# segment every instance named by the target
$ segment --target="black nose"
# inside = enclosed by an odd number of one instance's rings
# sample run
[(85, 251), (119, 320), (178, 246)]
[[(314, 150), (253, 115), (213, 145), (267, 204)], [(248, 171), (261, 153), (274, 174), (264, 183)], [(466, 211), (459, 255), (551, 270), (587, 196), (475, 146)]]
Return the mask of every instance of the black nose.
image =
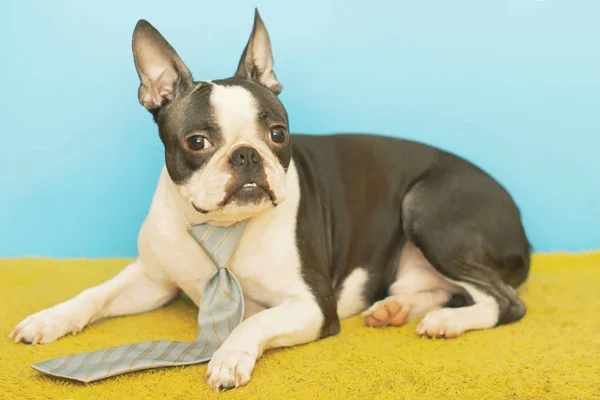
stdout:
[(237, 167), (240, 168), (246, 169), (252, 172), (256, 172), (260, 166), (262, 162), (262, 158), (254, 147), (244, 146), (236, 149), (231, 155), (230, 162)]

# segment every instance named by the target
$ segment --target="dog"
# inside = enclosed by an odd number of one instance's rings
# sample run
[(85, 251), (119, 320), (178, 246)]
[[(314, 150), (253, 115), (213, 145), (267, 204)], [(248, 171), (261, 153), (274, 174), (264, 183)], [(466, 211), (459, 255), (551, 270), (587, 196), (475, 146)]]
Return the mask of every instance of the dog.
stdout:
[(456, 155), (413, 141), (363, 134), (290, 136), (287, 111), (277, 96), (283, 88), (275, 73), (269, 34), (257, 10), (252, 31), (234, 77), (212, 81), (197, 81), (172, 46), (145, 19), (138, 22), (133, 33), (132, 48), (140, 84), (138, 94), (140, 103), (152, 114), (164, 146), (165, 162), (149, 212), (138, 235), (139, 257), (110, 281), (86, 290), (70, 300), (27, 317), (9, 334), (16, 342), (51, 343), (69, 332), (75, 334), (97, 319), (145, 312), (163, 306), (183, 290), (198, 306), (203, 287), (214, 272), (214, 265), (186, 230), (188, 222), (228, 226), (247, 219), (246, 229), (228, 266), (242, 286), (246, 308), (243, 320), (215, 353), (208, 365), (207, 382), (216, 391), (246, 385), (261, 353), (272, 348), (302, 344), (339, 333), (341, 319), (360, 314), (370, 327), (397, 326), (422, 317), (416, 333), (433, 338), (454, 338), (469, 330), (486, 329), (520, 320), (527, 310), (515, 291), (528, 277), (531, 248), (522, 224), (519, 210), (509, 193), (487, 173)]

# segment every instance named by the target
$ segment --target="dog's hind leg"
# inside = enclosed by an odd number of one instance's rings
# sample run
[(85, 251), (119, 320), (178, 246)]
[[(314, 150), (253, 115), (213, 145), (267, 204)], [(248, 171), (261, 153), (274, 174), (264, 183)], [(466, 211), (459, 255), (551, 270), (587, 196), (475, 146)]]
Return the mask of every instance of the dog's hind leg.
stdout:
[(484, 329), (517, 321), (525, 314), (526, 308), (515, 291), (525, 280), (528, 274), (530, 261), (530, 247), (520, 220), (519, 211), (507, 192), (490, 178), (479, 171), (465, 165), (459, 168), (455, 166), (451, 176), (442, 171), (439, 175), (433, 173), (425, 180), (415, 186), (405, 198), (403, 204), (403, 226), (407, 239), (414, 244), (435, 269), (452, 284), (463, 289), (470, 296), (471, 302), (455, 308), (447, 307), (429, 312), (417, 329), (417, 333), (432, 337), (455, 337), (468, 330)]
[(379, 327), (388, 325), (399, 326), (412, 319), (422, 317), (428, 312), (444, 306), (454, 307), (468, 304), (472, 301), (467, 293), (459, 286), (453, 284), (438, 272), (412, 243), (407, 241), (402, 248), (395, 281), (388, 289), (389, 296), (375, 303), (368, 309), (361, 314), (368, 326)]
[(159, 307), (174, 297), (179, 290), (172, 283), (148, 276), (143, 267), (142, 261), (138, 260), (128, 266), (112, 279), (95, 287), (85, 290), (75, 297), (67, 301), (29, 316), (15, 327), (9, 336), (17, 342), (23, 342), (35, 344), (52, 342), (70, 332), (75, 334), (82, 330), (86, 325), (102, 317), (132, 314), (151, 310)]

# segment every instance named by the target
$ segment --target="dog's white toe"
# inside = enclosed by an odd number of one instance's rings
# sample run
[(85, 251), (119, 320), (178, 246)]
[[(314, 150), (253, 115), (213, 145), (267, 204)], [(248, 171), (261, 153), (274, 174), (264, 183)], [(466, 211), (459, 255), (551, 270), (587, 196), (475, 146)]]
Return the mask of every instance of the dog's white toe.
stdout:
[(16, 342), (23, 342), (33, 344), (45, 344), (50, 343), (56, 340), (72, 330), (74, 325), (71, 318), (58, 313), (52, 309), (47, 309), (39, 312), (28, 317), (18, 324), (8, 336)]
[(216, 392), (246, 385), (249, 381), (256, 362), (256, 358), (246, 351), (229, 350), (222, 348), (214, 353), (213, 357), (208, 365), (207, 377), (207, 382), (212, 389)]
[(439, 338), (443, 337), (448, 338), (455, 338), (462, 334), (464, 330), (460, 324), (458, 316), (456, 314), (455, 309), (449, 308), (445, 308), (429, 312), (418, 326), (417, 331), (418, 334), (427, 336), (431, 338)]

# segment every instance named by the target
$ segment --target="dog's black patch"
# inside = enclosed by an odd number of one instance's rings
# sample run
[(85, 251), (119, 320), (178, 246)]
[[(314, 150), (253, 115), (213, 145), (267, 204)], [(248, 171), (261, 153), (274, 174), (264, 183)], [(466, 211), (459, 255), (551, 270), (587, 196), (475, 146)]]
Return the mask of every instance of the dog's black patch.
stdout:
[[(294, 161), (298, 170), (301, 193), (297, 222), (297, 239), (304, 279), (311, 288), (325, 316), (322, 337), (339, 332), (339, 320), (337, 314), (336, 293), (347, 276), (359, 266), (368, 272), (368, 281), (364, 291), (365, 302), (371, 303), (386, 296), (388, 288), (396, 278), (396, 272), (402, 246), (407, 239), (417, 246), (440, 273), (454, 280), (468, 282), (496, 298), (500, 307), (500, 323), (509, 322), (521, 316), (524, 309), (518, 307), (521, 303), (500, 276), (504, 274), (508, 284), (518, 285), (526, 278), (529, 264), (529, 248), (516, 205), (501, 186), (483, 171), (459, 157), (416, 142), (370, 135), (298, 136), (293, 137)], [(472, 305), (473, 299), (458, 287), (455, 295), (449, 299), (448, 306), (458, 307)], [(496, 260), (511, 260), (509, 265)], [(461, 262), (466, 256), (470, 262)]]
[[(165, 147), (165, 159), (168, 172), (174, 183), (180, 184), (188, 180), (192, 174), (204, 166), (225, 141), (219, 126), (216, 122), (213, 109), (210, 102), (210, 97), (212, 90), (212, 85), (208, 83), (203, 83), (196, 90), (190, 89), (189, 94), (182, 95), (165, 109), (157, 123), (159, 128), (159, 135)], [(184, 141), (186, 136), (196, 132), (206, 137), (214, 145), (210, 149), (194, 152), (186, 149)]]
[(475, 304), (472, 298), (464, 288), (460, 287), (455, 287), (456, 291), (452, 293), (450, 298), (448, 300), (443, 306), (449, 308), (457, 308), (470, 306)]

